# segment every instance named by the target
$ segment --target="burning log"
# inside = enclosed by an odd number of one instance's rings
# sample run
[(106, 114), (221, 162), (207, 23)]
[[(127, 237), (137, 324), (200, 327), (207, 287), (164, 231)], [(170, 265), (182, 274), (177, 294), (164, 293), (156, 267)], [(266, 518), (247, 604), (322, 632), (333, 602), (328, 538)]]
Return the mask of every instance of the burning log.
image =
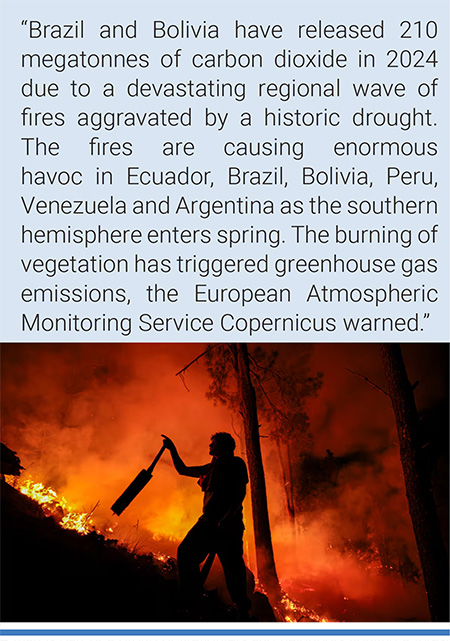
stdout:
[(141, 470), (134, 480), (130, 484), (127, 488), (111, 507), (111, 510), (118, 516), (122, 513), (147, 484), (152, 477), (153, 471), (160, 458), (165, 450), (165, 446), (162, 446), (158, 453), (149, 467), (149, 468)]

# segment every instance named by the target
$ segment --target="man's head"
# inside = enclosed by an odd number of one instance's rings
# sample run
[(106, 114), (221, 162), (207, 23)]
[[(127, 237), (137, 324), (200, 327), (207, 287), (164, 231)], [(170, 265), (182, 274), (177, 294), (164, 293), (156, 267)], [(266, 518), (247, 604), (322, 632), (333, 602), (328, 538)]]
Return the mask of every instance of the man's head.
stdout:
[(223, 432), (219, 432), (212, 435), (209, 450), (210, 455), (213, 456), (232, 455), (235, 449), (236, 445), (234, 438), (229, 433)]

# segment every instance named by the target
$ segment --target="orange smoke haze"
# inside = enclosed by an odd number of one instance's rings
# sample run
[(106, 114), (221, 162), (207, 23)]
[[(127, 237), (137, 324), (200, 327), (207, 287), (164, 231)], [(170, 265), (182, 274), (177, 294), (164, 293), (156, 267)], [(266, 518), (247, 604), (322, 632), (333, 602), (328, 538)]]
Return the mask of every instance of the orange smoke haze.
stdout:
[[(177, 544), (201, 514), (202, 494), (194, 479), (177, 476), (166, 451), (157, 466), (152, 480), (119, 518), (109, 508), (142, 468), (148, 467), (161, 446), (161, 432), (173, 438), (184, 461), (190, 466), (207, 463), (209, 436), (216, 431), (240, 432), (239, 416), (205, 398), (211, 380), (201, 359), (185, 375), (187, 390), (176, 373), (206, 348), (199, 344), (80, 344), (9, 344), (2, 347), (2, 442), (18, 453), (26, 474), (60, 491), (72, 505), (87, 513), (100, 500), (93, 516), (96, 527), (138, 550), (175, 554)], [(323, 372), (323, 387), (308, 402), (312, 440), (307, 453), (311, 462), (336, 461), (333, 482), (316, 488), (304, 500), (295, 534), (286, 518), (280, 466), (275, 446), (269, 438), (262, 438), (271, 523), (278, 572), (283, 588), (294, 598), (323, 617), (351, 621), (429, 620), (422, 579), (408, 580), (382, 566), (378, 549), (397, 550), (400, 557), (392, 558), (393, 567), (401, 557), (420, 567), (407, 507), (394, 418), (389, 399), (375, 387), (349, 371), (354, 370), (381, 387), (386, 387), (377, 345), (363, 345), (277, 345), (280, 366), (312, 374)], [(411, 382), (419, 380), (416, 396), (419, 410), (427, 410), (447, 402), (448, 370), (447, 345), (410, 345), (402, 348)], [(246, 506), (249, 564), (254, 571), (251, 535), (250, 504)], [(271, 427), (260, 420), (262, 437), (268, 436)]]

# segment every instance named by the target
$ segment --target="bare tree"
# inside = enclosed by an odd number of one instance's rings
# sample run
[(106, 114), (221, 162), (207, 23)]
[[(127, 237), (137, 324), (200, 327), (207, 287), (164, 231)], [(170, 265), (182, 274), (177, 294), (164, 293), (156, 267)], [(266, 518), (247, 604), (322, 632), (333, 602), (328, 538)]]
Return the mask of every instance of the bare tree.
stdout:
[(388, 389), (396, 420), (399, 438), (400, 451), (410, 515), (417, 544), (427, 593), (431, 617), (432, 621), (449, 621), (448, 559), (440, 529), (428, 473), (425, 468), (423, 451), (421, 444), (419, 418), (415, 402), (413, 387), (409, 381), (399, 344), (384, 344), (380, 347), (388, 385)]
[(234, 344), (230, 346), (234, 356), (240, 402), (240, 410), (243, 420), (248, 465), (249, 469), (252, 509), (258, 577), (271, 597), (280, 598), (281, 592), (275, 565), (268, 511), (265, 478), (261, 452), (259, 428), (255, 390), (251, 380), (247, 344)]
[(244, 435), (250, 483), (252, 511), (258, 579), (271, 598), (278, 602), (281, 598), (281, 591), (275, 565), (268, 511), (265, 478), (261, 450), (257, 406), (255, 390), (251, 378), (247, 344), (216, 344), (210, 346), (177, 374), (183, 378), (185, 371), (195, 362), (204, 356), (211, 379), (209, 397), (227, 404), (231, 409), (238, 412), (243, 419)]

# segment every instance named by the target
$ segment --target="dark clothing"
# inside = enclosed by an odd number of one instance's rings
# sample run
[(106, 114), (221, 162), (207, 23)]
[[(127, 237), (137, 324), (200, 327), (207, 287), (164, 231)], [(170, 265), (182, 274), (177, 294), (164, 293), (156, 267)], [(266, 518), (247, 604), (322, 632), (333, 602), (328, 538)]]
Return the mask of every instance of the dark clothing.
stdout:
[(199, 566), (212, 551), (216, 553), (222, 565), (228, 590), (233, 601), (241, 612), (248, 612), (251, 603), (246, 594), (246, 570), (243, 558), (243, 533), (244, 529), (242, 505), (245, 495), (248, 476), (245, 463), (241, 458), (233, 456), (221, 456), (210, 463), (197, 469), (200, 475), (199, 484), (204, 493), (203, 514), (186, 536), (178, 548), (178, 567), (182, 589), (191, 599), (202, 594), (202, 584)]
[(228, 590), (233, 601), (240, 611), (249, 611), (251, 603), (246, 594), (246, 569), (243, 557), (243, 530), (231, 532), (222, 531), (202, 516), (189, 532), (178, 548), (178, 567), (182, 589), (190, 600), (194, 600), (202, 594), (203, 588), (199, 566), (206, 558), (211, 551), (215, 551), (222, 565)]
[(243, 515), (242, 504), (246, 491), (246, 486), (249, 480), (245, 463), (241, 458), (233, 456), (216, 458), (209, 464), (203, 466), (203, 473), (200, 477), (199, 484), (204, 493), (203, 510), (203, 515), (216, 524), (225, 518), (227, 526), (243, 527)]

